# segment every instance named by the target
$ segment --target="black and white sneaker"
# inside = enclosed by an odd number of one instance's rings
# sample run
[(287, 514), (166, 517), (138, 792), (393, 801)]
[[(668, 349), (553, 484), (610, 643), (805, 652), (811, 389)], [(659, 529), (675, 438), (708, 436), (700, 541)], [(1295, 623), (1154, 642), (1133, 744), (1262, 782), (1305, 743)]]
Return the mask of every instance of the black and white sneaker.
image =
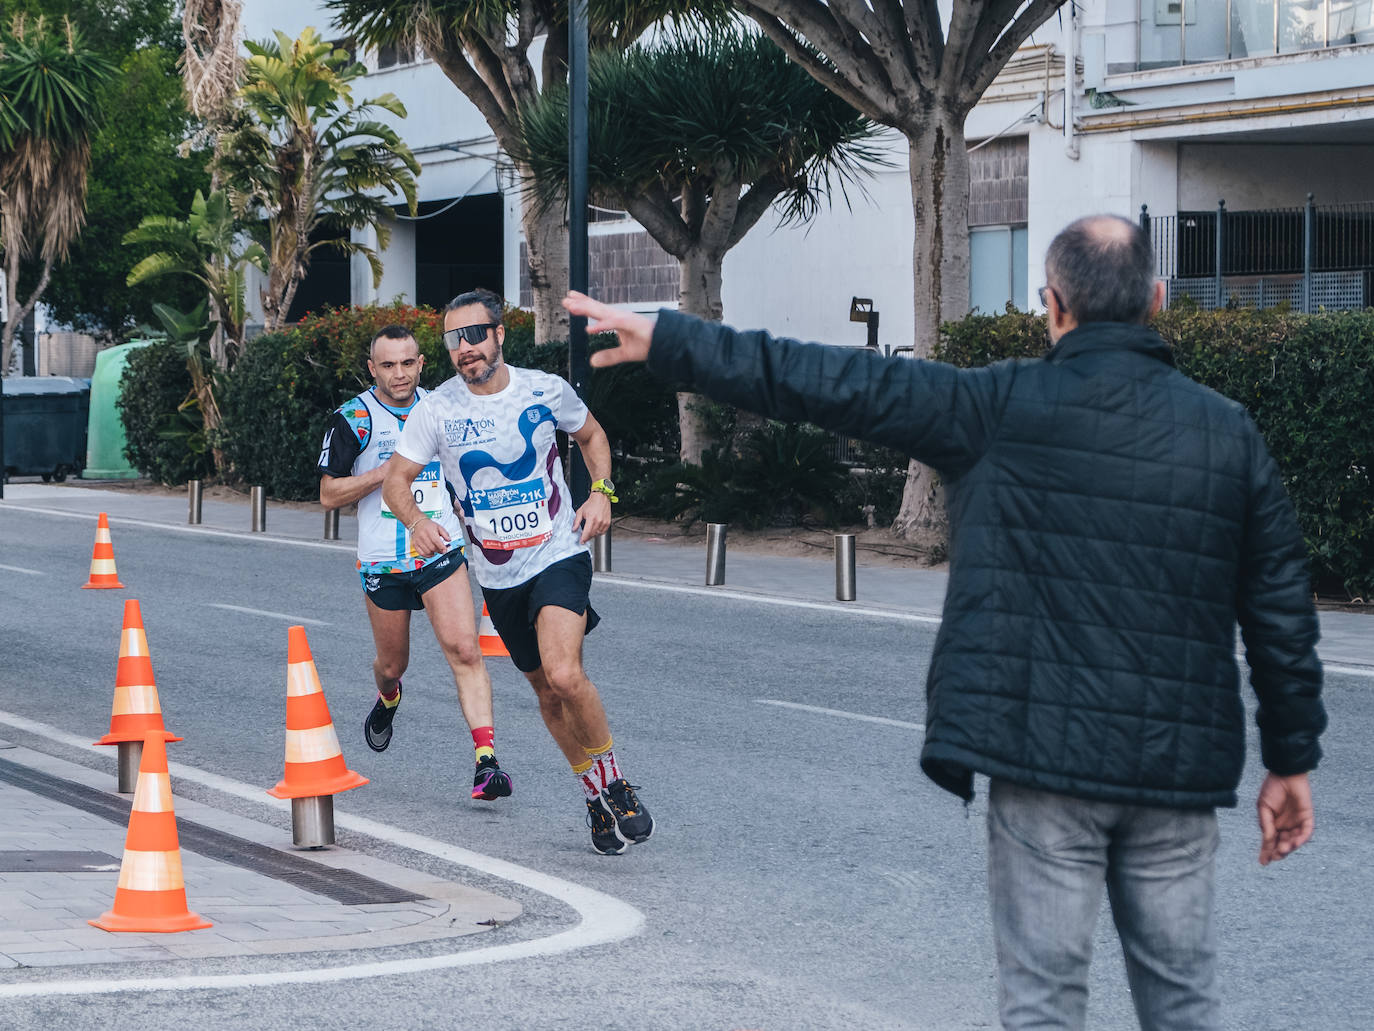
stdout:
[(476, 765), (473, 788), (471, 798), (479, 800), (494, 800), (498, 798), (510, 796), (512, 792), (512, 782), (510, 776), (501, 770), (495, 756), (484, 756)]
[(389, 745), (392, 737), (392, 725), (399, 706), (401, 694), (401, 685), (398, 680), (397, 689), (397, 705), (387, 706), (379, 695), (364, 724), (364, 734), (366, 742), (371, 749), (377, 752), (385, 751)]
[(602, 790), (599, 801), (603, 809), (613, 818), (620, 838), (632, 843), (642, 843), (651, 837), (655, 825), (652, 817), (636, 796), (634, 787), (621, 777)]
[(620, 836), (615, 819), (609, 811), (604, 808), (600, 801), (587, 800), (587, 824), (591, 829), (592, 845), (595, 851), (603, 855), (617, 855), (623, 853), (628, 847), (629, 843)]

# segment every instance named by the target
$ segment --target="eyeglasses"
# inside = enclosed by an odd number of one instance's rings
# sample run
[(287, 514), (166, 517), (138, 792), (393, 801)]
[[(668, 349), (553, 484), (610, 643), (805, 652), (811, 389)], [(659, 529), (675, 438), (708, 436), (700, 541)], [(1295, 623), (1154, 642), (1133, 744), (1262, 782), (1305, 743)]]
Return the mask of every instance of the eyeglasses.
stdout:
[(480, 344), (485, 340), (490, 330), (498, 327), (501, 323), (486, 323), (470, 325), (445, 331), (441, 336), (447, 349), (452, 350), (458, 350), (464, 341), (472, 345)]
[(1053, 288), (1046, 285), (1038, 288), (1038, 295), (1040, 302), (1043, 307), (1048, 308), (1048, 297), (1053, 295), (1059, 307), (1063, 310), (1064, 306), (1062, 299)]

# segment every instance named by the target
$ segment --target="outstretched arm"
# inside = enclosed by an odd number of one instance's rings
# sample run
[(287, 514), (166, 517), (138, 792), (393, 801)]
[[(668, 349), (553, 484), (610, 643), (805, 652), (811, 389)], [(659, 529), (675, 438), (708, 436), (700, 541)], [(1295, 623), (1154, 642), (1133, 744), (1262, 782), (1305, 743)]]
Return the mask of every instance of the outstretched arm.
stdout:
[(579, 292), (569, 292), (561, 303), (573, 315), (586, 316), (589, 320), (588, 333), (616, 332), (620, 346), (595, 353), (589, 359), (592, 367), (605, 367), (630, 361), (641, 362), (647, 360), (652, 340), (654, 320), (646, 316), (621, 310), (594, 300)]

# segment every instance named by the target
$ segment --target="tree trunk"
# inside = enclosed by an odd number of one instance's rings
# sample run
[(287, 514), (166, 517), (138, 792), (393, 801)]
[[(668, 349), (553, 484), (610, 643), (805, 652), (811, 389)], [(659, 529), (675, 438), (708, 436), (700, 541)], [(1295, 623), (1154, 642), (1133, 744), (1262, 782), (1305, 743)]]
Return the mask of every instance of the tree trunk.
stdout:
[[(679, 311), (711, 321), (721, 321), (724, 315), (721, 294), (723, 257), (696, 246), (680, 257), (680, 288)], [(700, 466), (703, 453), (716, 442), (711, 434), (705, 413), (711, 402), (700, 394), (681, 392), (677, 395), (678, 402), (680, 434), (680, 462)]]
[[(969, 243), (968, 239), (969, 163), (963, 128), (964, 114), (946, 110), (938, 101), (925, 121), (907, 132), (914, 217), (917, 229), (913, 260), (915, 333), (914, 358), (929, 357), (936, 342), (941, 322), (961, 318), (967, 313), (969, 302)], [(923, 549), (935, 562), (947, 553), (947, 521), (942, 488), (934, 471), (912, 460), (909, 468), (901, 506), (891, 532)]]
[(45, 259), (39, 281), (30, 297), (23, 305), (19, 304), (18, 294), (19, 276), (19, 257), (17, 247), (11, 259), (10, 253), (6, 255), (6, 306), (9, 317), (0, 333), (0, 376), (7, 375), (13, 355), (15, 331), (28, 318), (50, 281), (55, 260), (51, 258)]
[(535, 343), (541, 344), (553, 341), (566, 341), (570, 335), (568, 314), (560, 302), (569, 288), (569, 226), (562, 210), (551, 206), (542, 206), (527, 192), (522, 198), (522, 222), (526, 244), (526, 254), (535, 320)]

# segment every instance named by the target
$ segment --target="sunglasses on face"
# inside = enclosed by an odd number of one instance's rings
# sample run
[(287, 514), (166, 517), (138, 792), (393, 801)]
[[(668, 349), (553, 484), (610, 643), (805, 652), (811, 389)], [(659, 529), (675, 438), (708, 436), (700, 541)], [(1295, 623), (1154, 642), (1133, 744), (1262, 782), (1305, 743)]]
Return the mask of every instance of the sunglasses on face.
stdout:
[(452, 350), (458, 350), (464, 341), (472, 345), (477, 345), (485, 341), (489, 331), (499, 326), (499, 323), (485, 323), (471, 325), (444, 331), (441, 337), (447, 349)]

